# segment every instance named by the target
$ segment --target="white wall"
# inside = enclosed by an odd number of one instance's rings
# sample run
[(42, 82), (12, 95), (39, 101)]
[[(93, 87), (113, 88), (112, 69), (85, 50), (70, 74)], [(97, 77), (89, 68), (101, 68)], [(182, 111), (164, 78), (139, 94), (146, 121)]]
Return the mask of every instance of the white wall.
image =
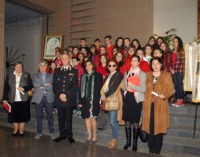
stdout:
[(164, 35), (164, 31), (165, 32), (171, 28), (175, 28), (177, 29), (177, 33), (182, 39), (184, 43), (190, 42), (194, 40), (193, 39), (197, 37), (197, 5), (197, 0), (154, 0), (154, 10), (153, 14), (154, 24), (154, 33), (156, 33), (160, 35)]
[(15, 49), (20, 48), (20, 51), (26, 55), (24, 59), (24, 69), (31, 74), (32, 74), (38, 71), (38, 63), (41, 58), (41, 50), (42, 42), (41, 38), (42, 32), (42, 18), (36, 18), (38, 19), (34, 19), (26, 21), (9, 24), (6, 24), (5, 37), (5, 47), (14, 47)]

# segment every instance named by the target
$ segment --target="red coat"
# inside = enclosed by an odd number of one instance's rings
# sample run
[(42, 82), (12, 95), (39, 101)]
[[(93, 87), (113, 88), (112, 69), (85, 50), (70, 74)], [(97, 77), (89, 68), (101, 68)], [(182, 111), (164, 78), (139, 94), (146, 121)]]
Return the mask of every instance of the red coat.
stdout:
[(147, 62), (143, 60), (141, 60), (139, 66), (140, 69), (145, 72), (150, 72), (151, 70), (150, 71), (150, 67), (148, 63), (149, 62)]
[(123, 75), (124, 76), (126, 71), (130, 70), (131, 64), (130, 66), (130, 62), (127, 62), (127, 63), (123, 65), (120, 69), (120, 71)]
[(164, 69), (168, 72), (170, 72), (171, 62), (171, 53), (166, 53), (164, 57)]
[(78, 70), (78, 88), (80, 85), (80, 79), (83, 74), (84, 74), (84, 70), (82, 66), (79, 64), (73, 67)]
[(106, 48), (108, 55), (109, 59), (112, 60), (113, 56), (112, 49), (113, 51), (114, 46), (112, 45), (109, 47), (106, 46)]
[(103, 84), (105, 81), (105, 79), (108, 74), (109, 74), (107, 70), (107, 66), (103, 67), (102, 65), (98, 65), (96, 68), (96, 72), (100, 73), (103, 77)]

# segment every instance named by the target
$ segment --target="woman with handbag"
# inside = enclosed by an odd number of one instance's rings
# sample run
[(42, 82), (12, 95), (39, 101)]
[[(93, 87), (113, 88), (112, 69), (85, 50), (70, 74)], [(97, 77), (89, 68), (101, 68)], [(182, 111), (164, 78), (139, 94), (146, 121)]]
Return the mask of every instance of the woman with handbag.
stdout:
[(125, 130), (127, 142), (123, 149), (126, 150), (131, 146), (131, 126), (133, 123), (133, 142), (132, 149), (133, 151), (137, 151), (137, 141), (139, 133), (139, 128), (140, 116), (142, 107), (142, 103), (144, 100), (144, 93), (146, 89), (145, 83), (146, 81), (146, 73), (140, 70), (139, 66), (140, 62), (140, 57), (136, 55), (134, 55), (131, 59), (131, 69), (125, 73), (124, 82), (124, 96), (123, 115), (123, 119), (125, 122)]
[(156, 57), (151, 59), (150, 65), (152, 72), (147, 73), (146, 84), (146, 90), (144, 98), (145, 98), (143, 104), (143, 109), (142, 130), (148, 133), (148, 139), (149, 153), (161, 154), (160, 153), (162, 147), (163, 139), (163, 134), (166, 134), (169, 127), (169, 105), (168, 98), (171, 97), (174, 91), (174, 85), (173, 83), (171, 74), (164, 70), (163, 66), (162, 59), (158, 57)]
[(122, 82), (123, 78), (123, 74), (117, 70), (117, 63), (114, 61), (109, 61), (108, 65), (108, 69), (110, 73), (107, 75), (106, 80), (101, 90), (101, 101), (104, 102), (104, 110), (109, 111), (110, 121), (112, 128), (113, 139), (109, 142), (108, 143), (108, 147), (109, 149), (113, 149), (117, 147), (118, 143), (118, 126), (119, 128), (118, 121), (118, 110), (120, 109), (119, 100), (120, 88), (121, 88), (120, 86)]
[(14, 72), (8, 74), (6, 81), (5, 80), (3, 99), (3, 104), (5, 104), (9, 103), (11, 106), (11, 118), (13, 125), (13, 130), (12, 135), (16, 137), (19, 132), (20, 137), (24, 135), (24, 126), (26, 121), (27, 123), (30, 119), (30, 109), (29, 102), (30, 104), (28, 93), (28, 91), (32, 89), (32, 81), (29, 73), (23, 71), (23, 67), (22, 63), (18, 62), (17, 62), (14, 67)]
[(96, 120), (98, 116), (99, 110), (100, 91), (103, 83), (102, 75), (96, 72), (94, 66), (93, 62), (91, 60), (87, 60), (85, 63), (85, 66), (86, 72), (82, 75), (80, 84), (79, 99), (79, 107), (82, 108), (82, 116), (85, 120), (87, 130), (88, 134), (88, 137), (86, 141), (87, 144), (95, 144), (97, 141), (97, 127)]

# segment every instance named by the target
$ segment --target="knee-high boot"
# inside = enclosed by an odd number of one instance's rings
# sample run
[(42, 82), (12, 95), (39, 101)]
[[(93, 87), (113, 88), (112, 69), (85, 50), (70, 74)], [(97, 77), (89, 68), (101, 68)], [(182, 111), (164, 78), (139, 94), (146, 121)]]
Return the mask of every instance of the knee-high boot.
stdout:
[(132, 135), (131, 126), (130, 128), (126, 128), (125, 126), (125, 130), (127, 142), (125, 146), (124, 145), (123, 149), (126, 150), (131, 146), (131, 133)]
[(132, 149), (133, 151), (137, 151), (137, 141), (139, 133), (139, 129), (134, 128), (133, 131), (133, 142)]

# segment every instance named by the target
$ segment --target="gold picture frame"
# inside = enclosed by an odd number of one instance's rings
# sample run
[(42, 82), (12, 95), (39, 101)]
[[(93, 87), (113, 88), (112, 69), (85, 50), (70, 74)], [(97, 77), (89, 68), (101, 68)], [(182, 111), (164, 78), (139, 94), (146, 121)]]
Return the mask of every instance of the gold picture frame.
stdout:
[(45, 59), (49, 61), (53, 60), (56, 57), (55, 52), (55, 48), (57, 47), (61, 47), (59, 48), (63, 49), (64, 39), (64, 35), (45, 35), (43, 41), (42, 55), (42, 59)]

